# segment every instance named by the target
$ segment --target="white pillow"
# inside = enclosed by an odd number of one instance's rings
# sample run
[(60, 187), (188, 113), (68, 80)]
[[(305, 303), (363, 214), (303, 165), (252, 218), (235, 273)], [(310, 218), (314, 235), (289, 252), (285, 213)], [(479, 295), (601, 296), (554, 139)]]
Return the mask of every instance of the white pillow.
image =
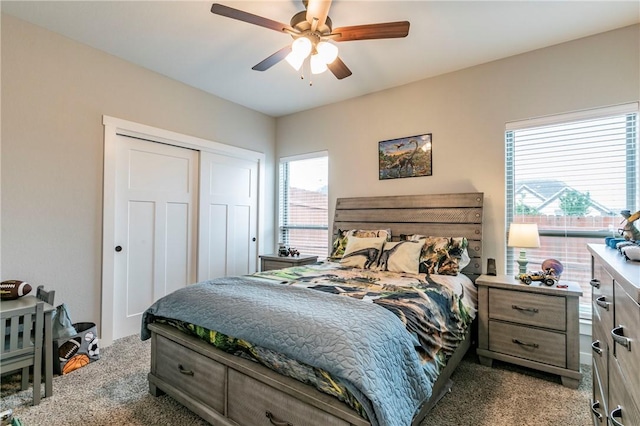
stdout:
[(368, 238), (349, 237), (347, 243), (343, 257), (340, 261), (341, 265), (359, 268), (368, 269), (377, 265), (377, 262), (384, 243), (387, 237)]
[(425, 241), (399, 241), (397, 242), (385, 242), (378, 264), (378, 269), (385, 271), (419, 274), (419, 262), (421, 250)]

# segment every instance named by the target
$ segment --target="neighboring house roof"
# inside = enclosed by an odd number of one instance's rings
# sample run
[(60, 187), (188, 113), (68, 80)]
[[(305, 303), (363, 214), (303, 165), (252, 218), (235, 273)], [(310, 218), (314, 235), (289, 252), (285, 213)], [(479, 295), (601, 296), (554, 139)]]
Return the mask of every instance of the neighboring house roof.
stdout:
[[(527, 206), (535, 208), (542, 214), (553, 215), (557, 215), (560, 210), (560, 200), (563, 195), (569, 191), (578, 191), (560, 180), (552, 179), (542, 179), (540, 180), (532, 180), (518, 181), (516, 184), (516, 200), (520, 201)], [(587, 215), (614, 215), (615, 213), (605, 206), (591, 199)]]
[(328, 207), (327, 204), (327, 196), (326, 192), (323, 192), (324, 187), (317, 191), (313, 191), (295, 187), (290, 187), (290, 199), (293, 204), (301, 208), (316, 209), (327, 211)]

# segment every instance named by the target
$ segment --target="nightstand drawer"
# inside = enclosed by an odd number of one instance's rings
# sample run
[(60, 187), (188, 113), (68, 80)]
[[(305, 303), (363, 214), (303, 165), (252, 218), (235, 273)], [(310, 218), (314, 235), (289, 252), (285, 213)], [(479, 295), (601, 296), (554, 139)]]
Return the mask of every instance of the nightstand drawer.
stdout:
[(492, 288), (489, 291), (489, 318), (496, 319), (534, 326), (562, 331), (566, 331), (566, 299), (562, 297)]
[(550, 331), (529, 328), (527, 327), (495, 321), (490, 321), (489, 326), (489, 350), (564, 368), (566, 367), (566, 335)]

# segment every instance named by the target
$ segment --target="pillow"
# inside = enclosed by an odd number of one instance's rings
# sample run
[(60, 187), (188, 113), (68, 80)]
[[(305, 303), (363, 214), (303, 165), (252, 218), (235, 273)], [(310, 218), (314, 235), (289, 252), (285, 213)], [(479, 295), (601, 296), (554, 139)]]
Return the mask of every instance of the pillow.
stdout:
[(419, 271), (422, 273), (432, 274), (437, 273), (443, 275), (457, 275), (461, 269), (468, 265), (470, 261), (467, 251), (468, 242), (465, 237), (437, 237), (433, 236), (425, 237), (421, 235), (416, 234), (407, 236), (410, 240), (424, 239), (425, 243), (423, 247), (420, 259)]
[(348, 239), (344, 254), (340, 262), (343, 266), (347, 266), (366, 269), (369, 269), (377, 264), (378, 259), (384, 243), (386, 241), (386, 237), (369, 238), (360, 238), (351, 236)]
[(385, 271), (398, 272), (418, 274), (419, 270), (419, 260), (424, 241), (400, 241), (396, 242), (385, 242), (378, 263), (378, 269)]
[(332, 246), (332, 250), (329, 256), (329, 259), (341, 259), (344, 254), (344, 251), (347, 244), (348, 236), (349, 230), (344, 230), (338, 229), (337, 235), (333, 242)]
[(390, 229), (382, 230), (344, 230), (338, 229), (337, 235), (333, 242), (331, 254), (329, 255), (329, 259), (338, 260), (342, 258), (344, 254), (348, 239), (351, 236), (362, 238), (367, 238), (386, 237), (387, 242), (391, 240), (391, 233)]
[(360, 238), (366, 238), (385, 237), (387, 241), (391, 241), (391, 229), (383, 229), (379, 230), (351, 230), (349, 236), (352, 236)]

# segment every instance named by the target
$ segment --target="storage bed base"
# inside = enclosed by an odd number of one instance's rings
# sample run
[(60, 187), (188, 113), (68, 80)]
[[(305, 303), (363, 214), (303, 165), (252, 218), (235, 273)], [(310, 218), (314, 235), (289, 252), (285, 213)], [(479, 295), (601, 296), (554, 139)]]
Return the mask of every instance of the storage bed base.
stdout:
[[(297, 426), (301, 424), (324, 426), (369, 426), (370, 424), (342, 402), (331, 396), (324, 394), (312, 387), (274, 372), (259, 364), (224, 352), (197, 338), (164, 324), (149, 324), (152, 333), (151, 352), (151, 371), (148, 376), (150, 394), (157, 396), (166, 393), (211, 424), (225, 426), (248, 426), (288, 424)], [(435, 384), (431, 399), (425, 403), (411, 425), (418, 426), (431, 409), (451, 388), (450, 376), (470, 346), (471, 340), (469, 332), (467, 337), (455, 352)]]

